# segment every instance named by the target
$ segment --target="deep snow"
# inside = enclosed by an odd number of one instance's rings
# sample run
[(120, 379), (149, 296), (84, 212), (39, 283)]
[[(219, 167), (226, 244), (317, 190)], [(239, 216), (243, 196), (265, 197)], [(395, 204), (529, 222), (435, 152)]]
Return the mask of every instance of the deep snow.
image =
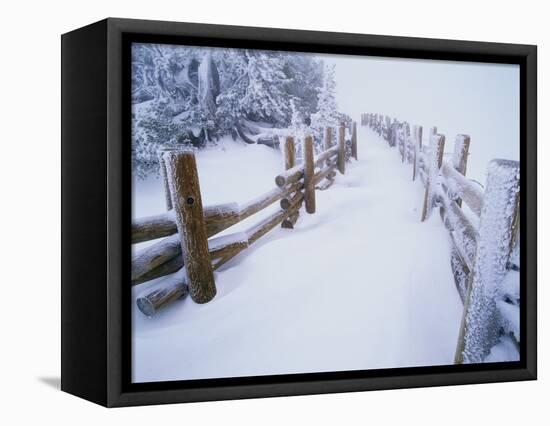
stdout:
[[(136, 309), (135, 299), (155, 282), (145, 283), (134, 288), (132, 301), (133, 321), (133, 382), (175, 380), (452, 364), (463, 308), (450, 269), (450, 240), (436, 213), (426, 223), (419, 223), (424, 190), (421, 184), (412, 182), (412, 166), (402, 164), (398, 153), (366, 127), (358, 127), (359, 161), (346, 164), (346, 175), (337, 175), (336, 184), (326, 191), (317, 191), (317, 213), (308, 216), (303, 209), (294, 230), (277, 228), (216, 272), (217, 297), (208, 304), (198, 305), (188, 298), (177, 302), (153, 318), (148, 318)], [(248, 146), (227, 142), (197, 154), (203, 202), (209, 204), (234, 201), (244, 202), (274, 187), (274, 178), (282, 169), (281, 153), (264, 146)], [(161, 181), (134, 182), (134, 217), (159, 213), (165, 208)], [(239, 231), (260, 219), (258, 214), (225, 232)], [(261, 214), (268, 214), (279, 207), (274, 205)]]

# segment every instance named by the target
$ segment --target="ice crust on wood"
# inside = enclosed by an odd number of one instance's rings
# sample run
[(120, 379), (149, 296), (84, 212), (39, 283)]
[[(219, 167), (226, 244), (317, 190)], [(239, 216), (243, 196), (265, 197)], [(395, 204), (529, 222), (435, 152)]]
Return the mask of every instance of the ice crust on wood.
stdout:
[(517, 206), (517, 199), (519, 192), (519, 165), (518, 161), (500, 160), (492, 160), (489, 165), (485, 196), (480, 220), (476, 262), (470, 298), (465, 320), (465, 327), (463, 356), (464, 362), (471, 363), (482, 362), (489, 353), (492, 346), (497, 343), (499, 336), (499, 320), (496, 302), (499, 295), (499, 288), (506, 274), (511, 251), (512, 231), (512, 224)]

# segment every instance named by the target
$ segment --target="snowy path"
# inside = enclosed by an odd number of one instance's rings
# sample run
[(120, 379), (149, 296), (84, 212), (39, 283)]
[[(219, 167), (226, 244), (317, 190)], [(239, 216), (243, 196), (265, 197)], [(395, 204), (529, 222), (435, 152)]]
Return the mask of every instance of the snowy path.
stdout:
[(150, 320), (134, 311), (134, 348), (133, 369), (135, 381), (167, 380), (401, 367), (452, 363), (462, 310), (449, 265), (449, 237), (437, 214), (424, 224), (419, 221), (423, 190), (421, 184), (411, 182), (412, 166), (403, 164), (395, 149), (365, 127), (359, 127), (359, 161), (347, 164), (346, 176), (337, 175), (335, 184), (328, 191), (317, 191), (317, 213), (311, 216), (303, 212), (294, 230), (276, 229), (216, 273), (218, 296), (207, 305), (198, 305), (187, 299)]

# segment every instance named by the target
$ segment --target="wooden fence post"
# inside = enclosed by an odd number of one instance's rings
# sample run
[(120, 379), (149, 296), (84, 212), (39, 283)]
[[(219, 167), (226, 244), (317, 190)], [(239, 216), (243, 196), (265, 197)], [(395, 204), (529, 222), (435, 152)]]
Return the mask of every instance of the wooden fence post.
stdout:
[(168, 211), (173, 208), (172, 203), (169, 186), (168, 179), (165, 162), (163, 156), (165, 152), (172, 151), (176, 150), (176, 148), (161, 148), (157, 150), (157, 157), (159, 164), (159, 171), (161, 178), (163, 182), (165, 199), (166, 208)]
[(353, 122), (352, 129), (351, 151), (351, 153), (352, 157), (356, 160), (358, 160), (357, 147), (357, 129), (356, 122)]
[(499, 321), (496, 303), (496, 298), (502, 281), (507, 272), (508, 264), (516, 230), (519, 201), (519, 162), (508, 160), (492, 160), (489, 164), (483, 205), (480, 218), (479, 233), (476, 255), (464, 306), (464, 310), (455, 359), (455, 363), (481, 363), (499, 338)]
[(413, 170), (413, 181), (415, 181), (416, 175), (417, 164), (418, 152), (421, 152), (422, 146), (422, 134), (423, 130), (422, 126), (415, 125), (413, 129), (414, 129), (414, 147)]
[(406, 148), (405, 154), (407, 162), (409, 163), (412, 161), (411, 150), (411, 129), (409, 123), (405, 123), (405, 150)]
[[(467, 164), (470, 142), (470, 136), (460, 134), (456, 136), (452, 163), (453, 161), (453, 166), (457, 171), (463, 175), (467, 174), (466, 173)], [(463, 200), (459, 199), (456, 202), (460, 208), (462, 204), (462, 201)]]
[(337, 159), (338, 169), (341, 174), (345, 174), (345, 128), (342, 124), (339, 128), (338, 152), (338, 154)]
[(434, 194), (436, 187), (436, 182), (442, 163), (443, 155), (444, 151), (445, 137), (444, 135), (436, 134), (431, 139), (431, 149), (428, 170), (427, 182), (426, 187), (422, 212), (421, 221), (425, 221), (429, 216), (433, 207), (434, 201)]
[(197, 303), (205, 303), (213, 299), (216, 293), (216, 289), (207, 238), (206, 225), (203, 218), (203, 209), (196, 163), (193, 151), (171, 151), (164, 154), (164, 158), (167, 170), (172, 201), (176, 216), (176, 222), (181, 244), (183, 258), (187, 273), (190, 297)]
[[(296, 153), (294, 137), (288, 136), (285, 141), (285, 169), (288, 170), (296, 166)], [(292, 229), (296, 222), (298, 218), (299, 214), (299, 209), (292, 216), (292, 221), (290, 217), (286, 219), (281, 223), (281, 228), (288, 228)], [(290, 197), (290, 193), (288, 196)]]
[(332, 147), (332, 128), (330, 127), (326, 127), (325, 132), (324, 145), (324, 149), (325, 151)]
[(304, 145), (304, 192), (305, 208), (307, 213), (311, 214), (315, 213), (316, 206), (315, 203), (315, 193), (314, 170), (313, 141), (312, 135), (305, 136)]
[(399, 148), (401, 151), (401, 162), (404, 163), (405, 161), (405, 145), (407, 141), (406, 138), (407, 138), (407, 134), (405, 131), (405, 127), (407, 124), (405, 121), (401, 126), (399, 133)]
[(287, 136), (285, 140), (284, 150), (285, 162), (285, 169), (288, 170), (296, 165), (296, 154), (294, 136)]

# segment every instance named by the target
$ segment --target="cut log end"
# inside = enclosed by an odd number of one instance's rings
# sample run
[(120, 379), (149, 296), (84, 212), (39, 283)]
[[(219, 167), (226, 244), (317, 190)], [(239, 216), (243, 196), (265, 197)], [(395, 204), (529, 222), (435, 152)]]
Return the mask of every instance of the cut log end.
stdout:
[(138, 298), (136, 302), (138, 308), (145, 316), (152, 317), (160, 310), (164, 308), (176, 300), (185, 298), (188, 294), (188, 287), (183, 283), (170, 283), (169, 285), (163, 288), (154, 290), (143, 296)]
[(286, 183), (286, 178), (283, 176), (279, 175), (275, 177), (275, 182), (278, 187), (284, 187), (284, 186)]
[(146, 297), (139, 297), (136, 302), (139, 309), (143, 314), (149, 317), (153, 317), (156, 313), (156, 309), (150, 300)]
[(294, 229), (294, 227), (297, 221), (299, 216), (299, 212), (298, 211), (286, 219), (282, 222), (281, 227), (285, 229)]
[(304, 197), (303, 193), (299, 191), (300, 192), (296, 192), (294, 196), (290, 197), (284, 198), (281, 200), (280, 205), (283, 210), (289, 210), (294, 207), (297, 203), (301, 201)]

